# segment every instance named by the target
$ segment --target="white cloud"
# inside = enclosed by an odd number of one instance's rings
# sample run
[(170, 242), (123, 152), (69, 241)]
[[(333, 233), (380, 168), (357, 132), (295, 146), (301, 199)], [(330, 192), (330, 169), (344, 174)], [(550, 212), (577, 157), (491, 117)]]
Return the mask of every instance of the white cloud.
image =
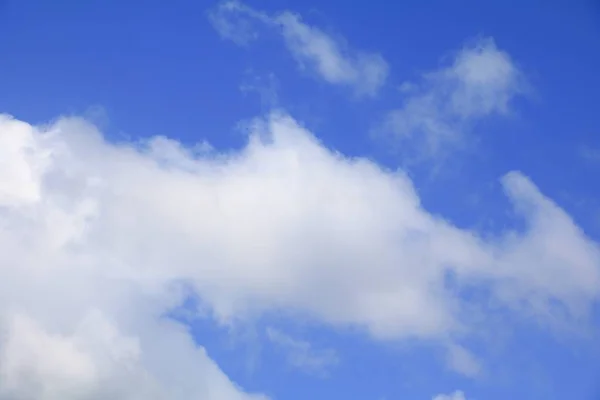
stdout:
[(339, 358), (336, 352), (332, 349), (316, 349), (308, 342), (294, 338), (283, 332), (274, 328), (269, 327), (266, 331), (267, 336), (270, 341), (281, 349), (285, 354), (288, 363), (292, 366), (308, 373), (315, 374), (322, 376), (326, 374), (327, 370), (339, 362)]
[(450, 394), (440, 394), (433, 397), (433, 400), (466, 400), (466, 398), (463, 392), (461, 391), (456, 391)]
[[(63, 119), (41, 128), (5, 117), (0, 118), (0, 280), (0, 393), (13, 399), (104, 398), (127, 399), (253, 399), (233, 385), (201, 348), (195, 348), (186, 330), (160, 316), (180, 303), (185, 293), (176, 284), (183, 281), (198, 294), (218, 322), (249, 321), (269, 311), (299, 313), (328, 325), (360, 327), (376, 338), (398, 339), (414, 337), (445, 341), (468, 333), (472, 322), (462, 300), (457, 289), (485, 284), (496, 300), (509, 307), (545, 318), (556, 316), (557, 305), (566, 319), (584, 317), (600, 292), (600, 251), (563, 210), (542, 194), (528, 178), (515, 171), (502, 179), (507, 195), (528, 226), (523, 232), (506, 231), (488, 240), (425, 211), (411, 182), (401, 171), (390, 172), (363, 158), (350, 159), (323, 147), (314, 136), (286, 114), (275, 113), (253, 124), (247, 146), (238, 152), (222, 154), (188, 149), (168, 138), (155, 138), (138, 145), (108, 143), (93, 126), (77, 119)], [(447, 274), (453, 274), (457, 286), (447, 286)]]
[[(0, 180), (0, 308), (0, 398), (16, 400), (101, 399), (258, 399), (263, 397), (247, 395), (237, 389), (200, 348), (195, 347), (185, 329), (158, 317), (176, 301), (162, 280), (153, 290), (149, 265), (128, 266), (126, 260), (111, 252), (93, 232), (100, 227), (99, 216), (111, 210), (101, 205), (106, 200), (121, 193), (107, 189), (103, 174), (112, 173), (109, 168), (102, 172), (98, 163), (108, 149), (96, 132), (82, 123), (63, 121), (43, 132), (27, 124), (1, 116), (0, 124), (0, 176), (8, 178)], [(115, 172), (127, 165), (127, 160), (136, 153), (115, 147)], [(122, 214), (123, 222), (135, 222)], [(132, 242), (121, 244), (131, 249)]]
[(344, 42), (340, 40), (336, 40), (318, 28), (304, 23), (299, 15), (288, 11), (282, 12), (272, 16), (254, 9), (236, 1), (227, 1), (221, 3), (209, 13), (210, 20), (215, 28), (222, 37), (231, 40), (240, 45), (244, 45), (259, 37), (254, 22), (258, 22), (270, 28), (277, 29), (283, 37), (288, 49), (302, 68), (309, 68), (326, 81), (332, 84), (352, 87), (357, 95), (374, 96), (387, 79), (389, 67), (381, 55), (352, 49)]
[(404, 82), (400, 90), (405, 94), (403, 106), (389, 112), (385, 119), (383, 129), (392, 133), (396, 139), (405, 143), (409, 140), (416, 142), (422, 157), (442, 156), (446, 150), (464, 145), (464, 139), (472, 124), (489, 115), (502, 115), (509, 112), (511, 101), (517, 96), (526, 92), (527, 86), (522, 73), (508, 54), (497, 47), (492, 38), (478, 40), (472, 45), (466, 46), (456, 54), (451, 64), (436, 71), (425, 74), (421, 83)]

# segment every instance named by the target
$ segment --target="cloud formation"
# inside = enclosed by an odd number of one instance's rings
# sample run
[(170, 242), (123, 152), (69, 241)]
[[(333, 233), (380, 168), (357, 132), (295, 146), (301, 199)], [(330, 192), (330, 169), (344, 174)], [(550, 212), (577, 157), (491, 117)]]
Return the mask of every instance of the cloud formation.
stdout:
[(405, 144), (412, 140), (416, 144), (420, 156), (428, 158), (442, 156), (445, 151), (463, 146), (467, 134), (474, 123), (486, 116), (508, 114), (511, 103), (516, 96), (524, 94), (527, 90), (527, 84), (522, 73), (508, 53), (498, 49), (493, 39), (484, 38), (462, 48), (455, 54), (451, 64), (440, 69), (424, 74), (420, 82), (406, 82), (400, 87), (403, 94), (403, 104), (400, 108), (390, 111), (385, 118), (383, 129)]
[(290, 116), (278, 111), (252, 123), (247, 145), (241, 151), (225, 153), (187, 148), (171, 138), (157, 137), (135, 144), (109, 142), (90, 124), (78, 118), (64, 118), (46, 126), (33, 126), (5, 115), (0, 118), (0, 297), (0, 397), (13, 399), (104, 398), (127, 399), (263, 399), (260, 395), (248, 395), (232, 383), (180, 325), (164, 316), (184, 301), (188, 289), (194, 290), (217, 323), (248, 323), (272, 310), (291, 315), (298, 312), (328, 326), (358, 327), (377, 339), (417, 338), (450, 342), (476, 329), (471, 314), (475, 306), (484, 311), (488, 300), (473, 304), (461, 296), (463, 288), (485, 287), (496, 302), (517, 312), (567, 320), (583, 318), (600, 293), (600, 251), (565, 212), (520, 172), (510, 172), (501, 179), (506, 194), (527, 226), (524, 230), (507, 230), (490, 239), (457, 227), (423, 208), (410, 179), (401, 171), (389, 171), (366, 159), (346, 157), (327, 148)]
[(234, 0), (222, 2), (209, 13), (209, 18), (218, 33), (224, 38), (232, 41), (239, 45), (246, 45), (258, 38), (258, 31), (255, 27), (256, 23), (278, 31), (282, 36), (287, 48), (302, 69), (308, 68), (327, 82), (332, 84), (351, 87), (357, 95), (374, 96), (385, 82), (387, 78), (389, 67), (381, 55), (353, 49), (341, 40), (336, 40), (318, 28), (304, 23), (298, 14), (288, 11), (284, 11), (272, 16)]

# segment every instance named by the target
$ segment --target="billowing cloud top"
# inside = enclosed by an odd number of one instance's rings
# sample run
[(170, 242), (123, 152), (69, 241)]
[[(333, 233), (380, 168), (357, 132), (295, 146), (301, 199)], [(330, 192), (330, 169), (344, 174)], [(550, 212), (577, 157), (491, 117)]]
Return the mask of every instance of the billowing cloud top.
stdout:
[[(520, 172), (510, 172), (501, 179), (505, 192), (526, 224), (524, 231), (508, 231), (490, 239), (457, 227), (423, 208), (410, 179), (401, 171), (389, 171), (366, 159), (346, 157), (323, 146), (311, 133), (285, 113), (274, 113), (253, 123), (246, 147), (237, 152), (196, 152), (171, 139), (159, 136), (136, 145), (109, 142), (91, 124), (79, 119), (63, 119), (47, 126), (34, 126), (7, 116), (0, 118), (0, 305), (0, 397), (15, 399), (104, 398), (127, 399), (258, 399), (233, 385), (182, 327), (163, 316), (179, 304), (191, 287), (220, 324), (250, 321), (269, 311), (298, 312), (326, 325), (359, 327), (378, 339), (424, 338), (452, 344), (473, 328), (473, 305), (485, 312), (487, 302), (466, 305), (460, 291), (477, 284), (489, 288), (489, 296), (507, 308), (543, 316), (556, 315), (557, 307), (565, 319), (584, 317), (600, 291), (600, 250), (563, 211)], [(474, 368), (460, 347), (451, 347), (462, 368)], [(272, 331), (273, 340), (287, 341)]]

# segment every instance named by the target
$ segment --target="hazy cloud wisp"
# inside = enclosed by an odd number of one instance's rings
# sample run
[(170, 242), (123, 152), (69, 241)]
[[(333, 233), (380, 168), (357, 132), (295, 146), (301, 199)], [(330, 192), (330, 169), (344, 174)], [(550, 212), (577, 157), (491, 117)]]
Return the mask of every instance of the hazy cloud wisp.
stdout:
[(405, 82), (401, 87), (404, 105), (389, 112), (385, 117), (382, 129), (403, 145), (414, 145), (419, 158), (429, 159), (443, 157), (447, 151), (462, 147), (469, 138), (468, 134), (473, 124), (486, 116), (507, 114), (514, 98), (527, 92), (527, 84), (522, 73), (509, 54), (499, 49), (492, 38), (483, 38), (464, 47), (455, 55), (451, 64), (435, 71), (424, 74), (420, 82)]
[(351, 87), (357, 96), (374, 96), (383, 85), (387, 79), (389, 68), (387, 63), (381, 55), (352, 49), (346, 43), (335, 39), (318, 28), (305, 23), (298, 14), (288, 11), (284, 11), (272, 16), (236, 1), (224, 1), (210, 11), (209, 18), (216, 30), (223, 38), (231, 40), (240, 45), (246, 45), (259, 37), (256, 23), (277, 30), (282, 36), (287, 48), (302, 68), (308, 68), (328, 83)]
[(339, 363), (339, 358), (336, 352), (332, 349), (318, 349), (306, 341), (294, 338), (286, 333), (274, 328), (270, 327), (266, 330), (267, 339), (283, 352), (287, 360), (288, 364), (307, 373), (319, 376), (326, 376), (328, 369)]

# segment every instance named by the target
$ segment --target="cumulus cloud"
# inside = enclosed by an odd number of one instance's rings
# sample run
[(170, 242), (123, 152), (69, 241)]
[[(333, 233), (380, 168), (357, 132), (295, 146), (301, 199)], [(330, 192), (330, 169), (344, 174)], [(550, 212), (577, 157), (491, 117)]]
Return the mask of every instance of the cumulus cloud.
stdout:
[(495, 238), (483, 238), (475, 232), (458, 228), (423, 208), (410, 179), (401, 171), (389, 171), (366, 159), (346, 157), (327, 148), (290, 116), (277, 112), (252, 123), (246, 147), (236, 152), (221, 153), (201, 147), (187, 148), (172, 139), (158, 137), (134, 144), (108, 142), (91, 124), (76, 118), (64, 118), (46, 126), (35, 126), (4, 116), (0, 117), (0, 283), (0, 397), (15, 399), (102, 398), (129, 399), (263, 399), (260, 395), (247, 394), (232, 383), (181, 326), (165, 317), (192, 289), (217, 323), (244, 323), (272, 311), (304, 315), (329, 326), (358, 327), (378, 339), (422, 338), (447, 342), (458, 335), (468, 335), (472, 323), (460, 290), (482, 284), (498, 302), (516, 311), (545, 317), (582, 318), (600, 293), (600, 254), (597, 243), (590, 240), (564, 211), (518, 171), (502, 177), (505, 192), (526, 224), (525, 230), (500, 232)]
[(341, 40), (336, 40), (318, 28), (305, 23), (298, 14), (287, 11), (282, 12), (272, 16), (236, 1), (226, 1), (221, 3), (209, 13), (210, 20), (217, 31), (223, 38), (231, 40), (240, 45), (245, 45), (259, 37), (256, 23), (278, 31), (282, 36), (288, 49), (301, 67), (310, 69), (323, 79), (332, 84), (352, 87), (357, 95), (374, 96), (386, 80), (389, 68), (386, 62), (381, 55), (352, 49), (348, 44)]
[(499, 49), (492, 38), (484, 38), (464, 47), (456, 53), (450, 65), (424, 75), (421, 82), (406, 82), (401, 85), (401, 91), (404, 95), (403, 104), (400, 108), (390, 111), (385, 118), (383, 129), (393, 134), (396, 139), (404, 143), (410, 140), (415, 142), (422, 157), (430, 157), (443, 155), (444, 151), (462, 146), (470, 127), (481, 118), (492, 115), (503, 115), (508, 113), (513, 99), (527, 91), (527, 86), (524, 76), (508, 53)]
[(339, 358), (336, 352), (332, 349), (315, 349), (309, 342), (291, 337), (291, 336), (275, 328), (270, 327), (265, 331), (269, 340), (283, 351), (289, 364), (294, 367), (309, 373), (324, 376), (329, 368), (335, 365), (339, 362)]

